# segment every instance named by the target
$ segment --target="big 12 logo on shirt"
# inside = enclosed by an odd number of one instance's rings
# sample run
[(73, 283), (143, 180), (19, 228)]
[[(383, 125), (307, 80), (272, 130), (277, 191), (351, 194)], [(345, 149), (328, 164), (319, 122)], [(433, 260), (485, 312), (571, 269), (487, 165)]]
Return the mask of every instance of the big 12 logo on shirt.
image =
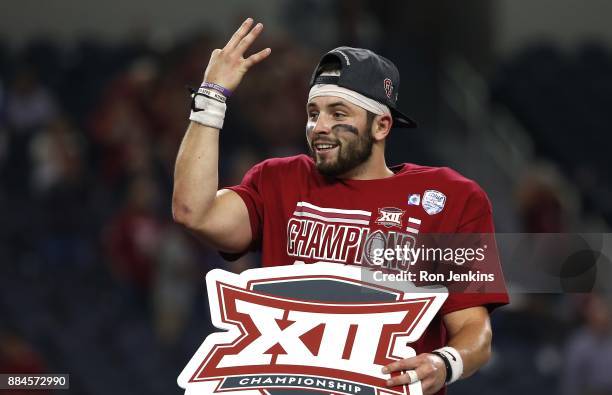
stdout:
[(391, 285), (372, 282), (362, 268), (334, 263), (317, 263), (250, 269), (238, 275), (218, 269), (210, 271), (206, 277), (212, 324), (225, 331), (210, 334), (179, 376), (178, 383), (189, 394), (239, 393), (245, 395), (279, 395), (297, 391), (305, 392), (354, 395), (405, 394), (417, 395), (422, 393), (420, 383), (389, 388), (385, 385), (388, 375), (382, 374), (381, 368), (388, 363), (416, 355), (410, 344), (419, 339), (447, 297), (446, 290), (418, 290), (407, 282), (398, 282)]

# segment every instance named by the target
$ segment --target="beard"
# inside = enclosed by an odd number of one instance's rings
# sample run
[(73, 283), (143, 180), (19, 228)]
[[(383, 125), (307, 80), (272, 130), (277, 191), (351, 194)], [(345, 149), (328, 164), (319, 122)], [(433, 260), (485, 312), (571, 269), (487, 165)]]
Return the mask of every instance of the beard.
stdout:
[[(370, 132), (371, 126), (371, 122), (366, 127), (367, 133), (355, 132), (351, 130), (355, 135), (355, 137), (343, 142), (339, 140), (334, 141), (334, 144), (338, 144), (338, 150), (337, 155), (333, 158), (322, 159), (317, 154), (313, 146), (315, 144), (309, 144), (310, 154), (314, 161), (318, 171), (325, 176), (330, 177), (337, 177), (346, 173), (354, 169), (368, 160), (371, 156), (374, 143), (374, 139)], [(347, 128), (343, 125), (334, 126), (334, 131), (339, 128)], [(356, 128), (352, 127), (350, 128), (356, 130)]]

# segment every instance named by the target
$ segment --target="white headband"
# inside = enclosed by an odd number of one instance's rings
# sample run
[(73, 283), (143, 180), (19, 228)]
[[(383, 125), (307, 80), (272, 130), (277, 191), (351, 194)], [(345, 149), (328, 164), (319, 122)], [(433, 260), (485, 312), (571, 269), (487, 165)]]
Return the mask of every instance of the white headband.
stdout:
[(331, 84), (316, 84), (310, 90), (308, 98), (309, 103), (313, 98), (321, 96), (332, 96), (341, 98), (368, 111), (378, 115), (390, 114), (389, 107), (381, 103), (352, 90)]

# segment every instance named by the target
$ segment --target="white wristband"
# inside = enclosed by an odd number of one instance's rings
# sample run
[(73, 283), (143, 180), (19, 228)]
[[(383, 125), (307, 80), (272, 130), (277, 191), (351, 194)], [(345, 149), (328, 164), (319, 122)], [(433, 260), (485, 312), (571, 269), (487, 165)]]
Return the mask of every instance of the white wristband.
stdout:
[(462, 376), (463, 372), (463, 362), (460, 353), (456, 349), (452, 347), (447, 346), (434, 350), (444, 355), (447, 359), (451, 367), (452, 373), (450, 380), (447, 380), (447, 384), (450, 384), (456, 381)]
[(226, 110), (226, 104), (202, 95), (195, 95), (194, 99), (194, 108), (197, 110), (192, 110), (189, 119), (202, 125), (218, 129), (222, 129)]

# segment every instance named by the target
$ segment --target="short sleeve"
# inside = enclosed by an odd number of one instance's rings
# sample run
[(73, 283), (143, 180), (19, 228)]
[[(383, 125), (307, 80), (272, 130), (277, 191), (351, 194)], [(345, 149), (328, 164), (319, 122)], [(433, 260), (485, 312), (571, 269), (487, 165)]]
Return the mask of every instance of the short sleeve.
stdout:
[(475, 234), (482, 234), (486, 239), (485, 243), (491, 244), (488, 249), (492, 256), (487, 261), (487, 272), (495, 274), (495, 281), (491, 284), (487, 284), (482, 292), (454, 292), (450, 290), (448, 298), (441, 310), (441, 314), (445, 314), (471, 307), (484, 306), (491, 312), (496, 308), (509, 303), (509, 298), (505, 286), (504, 279), (494, 234), (495, 232), (490, 201), (484, 191), (478, 187), (470, 196), (466, 202), (456, 233)]
[(494, 227), (491, 204), (486, 194), (481, 188), (477, 187), (467, 200), (456, 233), (494, 233)]
[[(263, 163), (259, 163), (250, 169), (244, 176), (241, 183), (238, 185), (227, 187), (225, 189), (231, 190), (238, 194), (242, 199), (247, 207), (253, 240), (249, 250), (253, 251), (258, 250), (261, 243), (261, 237), (263, 225), (264, 202), (263, 191)], [(244, 253), (235, 256), (232, 254), (221, 254), (228, 259), (236, 259)]]

